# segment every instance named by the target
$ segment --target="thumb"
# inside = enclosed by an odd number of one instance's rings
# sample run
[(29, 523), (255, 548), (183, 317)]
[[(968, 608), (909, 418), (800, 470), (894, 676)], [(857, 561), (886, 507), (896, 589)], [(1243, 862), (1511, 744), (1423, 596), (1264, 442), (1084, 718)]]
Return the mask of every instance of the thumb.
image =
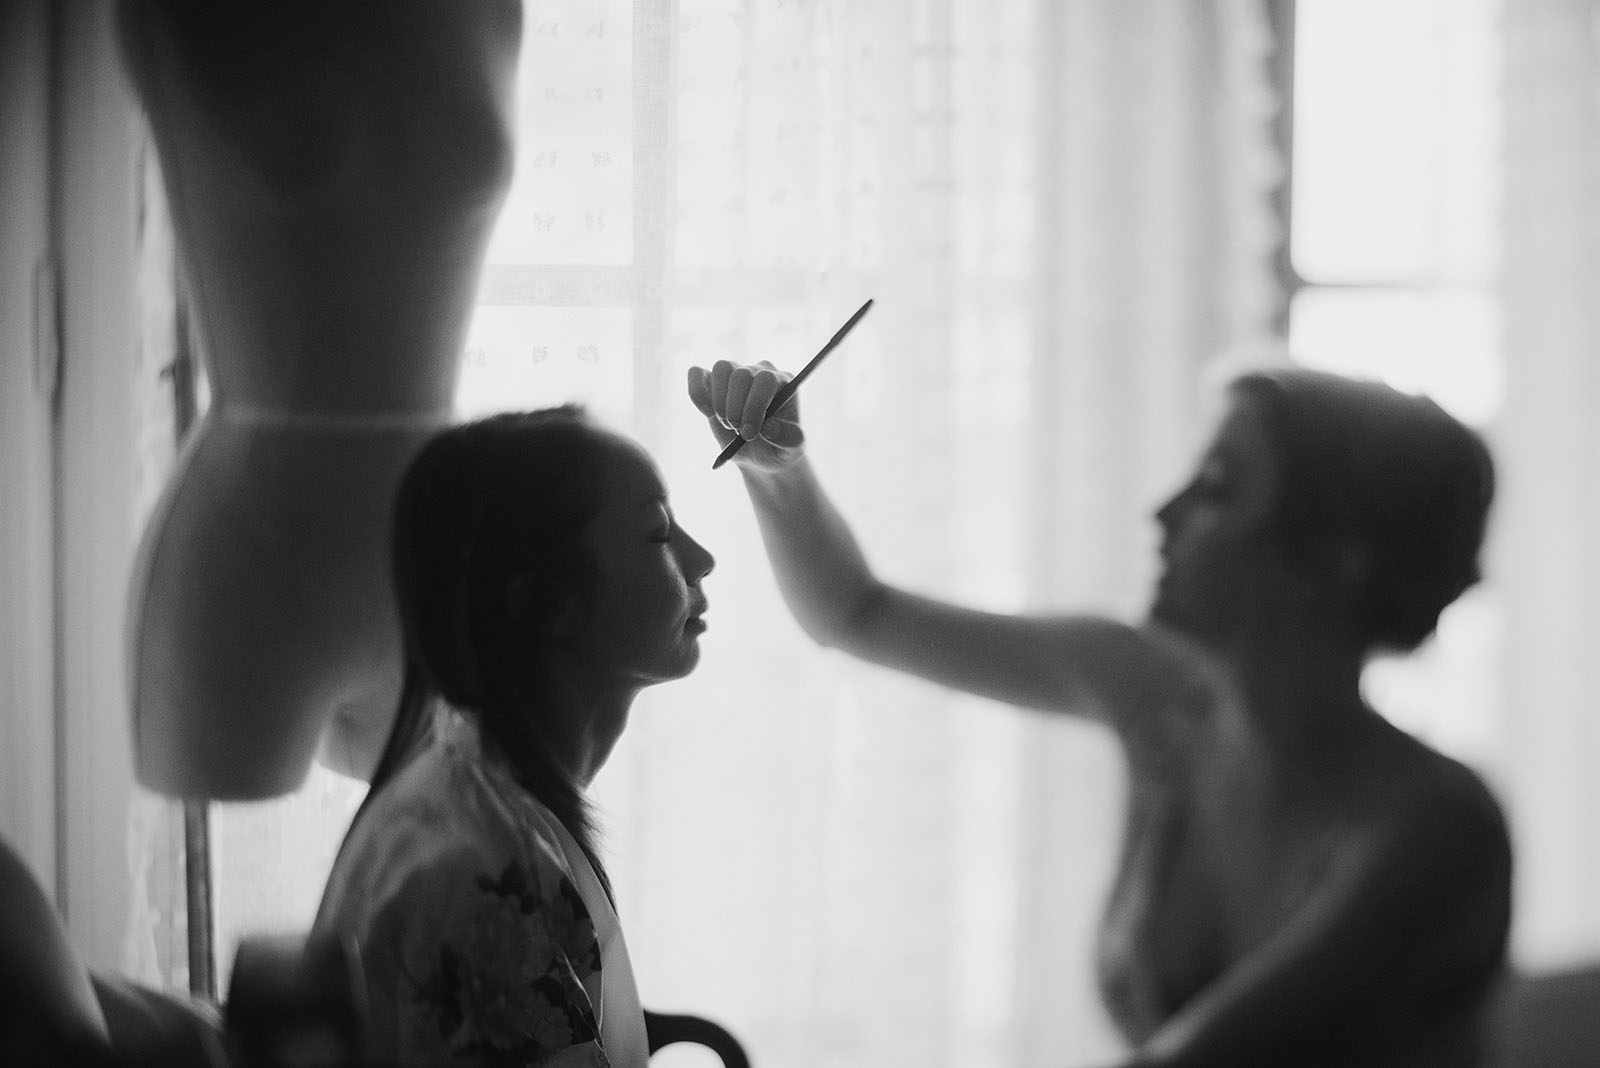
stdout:
[(768, 419), (762, 429), (762, 436), (773, 445), (780, 448), (797, 448), (803, 445), (805, 437), (801, 424), (793, 420), (774, 417)]
[(687, 387), (690, 400), (701, 413), (719, 425), (710, 394), (710, 375), (703, 367), (691, 366), (687, 374)]
[(721, 445), (726, 445), (739, 435), (728, 427), (719, 419), (714, 416), (707, 416), (707, 423), (716, 441)]

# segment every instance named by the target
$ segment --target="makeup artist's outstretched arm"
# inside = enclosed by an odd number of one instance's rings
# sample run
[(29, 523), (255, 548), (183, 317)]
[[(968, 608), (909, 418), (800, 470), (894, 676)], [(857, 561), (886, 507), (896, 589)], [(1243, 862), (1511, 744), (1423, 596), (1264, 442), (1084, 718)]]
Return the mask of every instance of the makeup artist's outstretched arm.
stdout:
[(1157, 630), (1090, 616), (1022, 616), (979, 611), (921, 596), (880, 581), (874, 574), (847, 523), (828, 496), (806, 454), (796, 401), (759, 424), (773, 393), (790, 377), (765, 363), (745, 367), (720, 360), (710, 369), (690, 369), (689, 394), (722, 445), (741, 432), (749, 442), (734, 459), (743, 477), (780, 590), (797, 622), (818, 643), (946, 686), (1026, 708), (1071, 712), (1116, 721), (1136, 710), (1160, 706), (1162, 695), (1187, 693), (1196, 683), (1195, 666), (1180, 650), (1178, 639)]

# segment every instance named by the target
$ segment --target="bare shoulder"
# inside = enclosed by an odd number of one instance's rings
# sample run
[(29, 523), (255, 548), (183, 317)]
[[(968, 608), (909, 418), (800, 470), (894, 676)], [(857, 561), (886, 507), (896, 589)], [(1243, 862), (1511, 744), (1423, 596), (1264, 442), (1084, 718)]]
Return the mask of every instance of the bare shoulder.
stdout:
[(1406, 734), (1401, 743), (1404, 798), (1419, 827), (1446, 834), (1450, 840), (1474, 840), (1486, 843), (1508, 837), (1508, 831), (1502, 806), (1487, 782), (1472, 768)]
[(1483, 908), (1490, 912), (1501, 910), (1510, 893), (1511, 843), (1506, 816), (1492, 789), (1478, 773), (1461, 762), (1407, 735), (1399, 735), (1391, 765), (1371, 798), (1373, 809), (1369, 826), (1380, 852), (1421, 886), (1431, 886), (1454, 901), (1478, 897)]
[(1125, 727), (1170, 711), (1211, 705), (1224, 688), (1222, 667), (1196, 643), (1158, 624), (1133, 624), (1105, 617), (1064, 615), (1047, 623), (1049, 638), (1064, 663), (1076, 664), (1081, 683), (1113, 726)]
[(1389, 821), (1391, 830), (1379, 859), (1389, 869), (1387, 881), (1394, 904), (1410, 903), (1405, 911), (1413, 918), (1427, 916), (1426, 922), (1407, 924), (1412, 952), (1407, 974), (1427, 988), (1480, 989), (1503, 969), (1509, 942), (1513, 868), (1512, 845), (1504, 811), (1485, 779), (1464, 764), (1411, 738), (1410, 774), (1396, 799), (1399, 818)]
[(1215, 713), (1235, 691), (1221, 662), (1198, 643), (1170, 629), (1154, 623), (1129, 624), (1105, 620), (1065, 622), (1070, 634), (1066, 644), (1092, 651), (1086, 659), (1100, 666), (1094, 681), (1102, 717), (1135, 749), (1169, 744), (1193, 732), (1206, 730)]

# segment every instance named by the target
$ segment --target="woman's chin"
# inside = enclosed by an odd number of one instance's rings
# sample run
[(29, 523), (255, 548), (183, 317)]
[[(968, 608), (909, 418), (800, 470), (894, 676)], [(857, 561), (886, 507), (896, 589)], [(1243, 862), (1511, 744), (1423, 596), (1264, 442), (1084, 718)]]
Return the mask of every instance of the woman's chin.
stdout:
[(693, 673), (698, 666), (702, 655), (698, 637), (690, 633), (686, 637), (682, 654), (679, 660), (678, 669), (672, 677), (677, 678), (683, 678)]
[(1147, 617), (1151, 622), (1160, 624), (1170, 627), (1175, 627), (1179, 625), (1174, 613), (1169, 599), (1165, 594), (1164, 589), (1158, 587), (1150, 602), (1147, 612)]
[(1147, 612), (1148, 621), (1180, 634), (1200, 639), (1203, 628), (1197, 627), (1194, 619), (1168, 598), (1158, 592)]

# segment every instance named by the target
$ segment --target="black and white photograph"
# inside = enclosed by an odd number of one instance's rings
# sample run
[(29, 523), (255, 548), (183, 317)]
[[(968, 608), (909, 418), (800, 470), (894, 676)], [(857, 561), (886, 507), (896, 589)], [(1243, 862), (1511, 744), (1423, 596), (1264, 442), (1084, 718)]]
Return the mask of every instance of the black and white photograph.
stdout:
[(1597, 1068), (1600, 1042), (1600, 0), (4, 0), (0, 12), (0, 1065), (102, 1068)]

